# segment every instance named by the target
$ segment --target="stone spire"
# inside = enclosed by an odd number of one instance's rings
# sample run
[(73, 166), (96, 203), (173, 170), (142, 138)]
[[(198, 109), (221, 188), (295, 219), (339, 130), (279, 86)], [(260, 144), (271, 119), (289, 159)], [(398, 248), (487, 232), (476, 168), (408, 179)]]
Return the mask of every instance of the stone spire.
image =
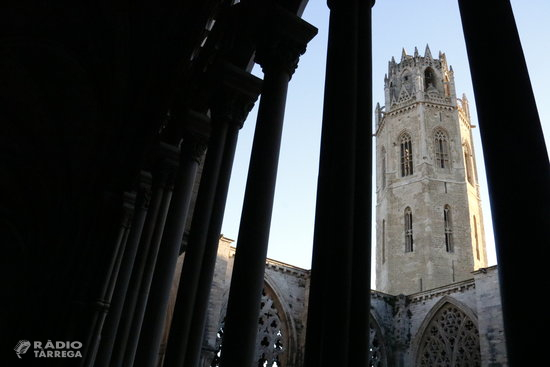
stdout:
[(424, 57), (426, 58), (433, 59), (428, 43), (426, 46)]

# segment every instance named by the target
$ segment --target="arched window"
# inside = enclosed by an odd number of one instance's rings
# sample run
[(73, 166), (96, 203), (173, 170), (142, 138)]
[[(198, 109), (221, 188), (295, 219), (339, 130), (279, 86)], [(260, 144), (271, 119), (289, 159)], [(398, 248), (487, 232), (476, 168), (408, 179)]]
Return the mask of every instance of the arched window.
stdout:
[(429, 67), (425, 69), (424, 76), (424, 85), (426, 91), (430, 86), (435, 87), (436, 87), (436, 80), (434, 70)]
[(405, 209), (404, 216), (404, 221), (405, 225), (404, 229), (405, 239), (405, 252), (412, 252), (413, 250), (413, 231), (412, 212), (409, 206)]
[[(262, 291), (262, 295), (258, 320), (258, 332), (256, 342), (256, 354), (255, 358), (258, 366), (265, 367), (284, 367), (286, 364), (288, 345), (288, 331), (285, 325), (283, 313), (278, 307), (275, 294), (271, 288), (266, 283)], [(217, 346), (214, 358), (209, 366), (214, 367), (220, 366), (221, 355), (223, 352), (223, 336), (224, 332), (225, 316), (224, 316), (218, 330), (216, 341)]]
[(381, 187), (383, 190), (386, 186), (386, 152), (384, 147), (382, 147), (381, 154)]
[(370, 334), (369, 339), (369, 358), (368, 367), (387, 367), (387, 360), (385, 346), (383, 342), (381, 333), (380, 328), (376, 322), (371, 313), (369, 320), (369, 330)]
[(453, 239), (452, 220), (451, 215), (451, 211), (449, 205), (445, 205), (443, 213), (444, 215), (444, 225), (445, 243), (446, 251), (449, 252), (454, 252)]
[(450, 303), (445, 303), (437, 312), (430, 321), (425, 330), (422, 337), (417, 355), (417, 362), (416, 366), (422, 367), (445, 366), (481, 366), (481, 358), (479, 336), (478, 328), (472, 319), (458, 307)]
[(407, 133), (403, 133), (400, 138), (401, 167), (401, 177), (407, 176), (413, 174), (413, 166), (412, 143), (411, 136)]
[(449, 169), (450, 167), (449, 141), (446, 133), (440, 129), (437, 129), (434, 135), (435, 161), (436, 167), (443, 169)]
[(468, 144), (464, 144), (464, 157), (466, 172), (467, 179), (470, 184), (473, 185), (475, 184), (473, 167), (472, 156), (470, 148)]

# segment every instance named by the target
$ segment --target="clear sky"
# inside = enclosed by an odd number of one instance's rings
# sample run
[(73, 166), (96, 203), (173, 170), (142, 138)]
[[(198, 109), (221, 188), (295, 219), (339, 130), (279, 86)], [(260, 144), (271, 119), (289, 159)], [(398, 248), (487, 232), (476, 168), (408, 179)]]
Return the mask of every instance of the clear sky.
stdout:
[[(309, 44), (290, 83), (289, 88), (268, 253), (268, 257), (294, 265), (309, 269), (311, 265), (315, 203), (319, 155), (329, 11), (324, 0), (310, 0), (303, 15), (304, 19), (318, 28), (320, 33)], [(422, 56), (427, 43), (434, 58), (441, 51), (445, 53), (449, 64), (454, 68), (457, 97), (465, 93), (469, 100), (473, 125), (477, 125), (477, 114), (458, 7), (457, 0), (377, 0), (373, 10), (373, 107), (378, 102), (384, 106), (383, 78), (392, 55), (399, 62), (403, 46), (408, 54), (413, 54), (415, 45)], [(550, 135), (550, 69), (545, 65), (548, 61), (550, 0), (513, 0), (512, 3), (547, 143)], [(248, 167), (257, 112), (257, 102), (240, 133), (222, 231), (225, 237), (237, 240)], [(473, 133), (485, 226), (489, 265), (496, 264), (489, 203), (483, 161), (483, 155), (478, 128)], [(502, 94), (503, 103), (510, 109), (514, 101), (507, 101), (505, 91), (494, 91)], [(254, 73), (262, 78), (261, 70), (255, 67)], [(506, 54), (495, 55), (495, 63)], [(375, 229), (373, 225), (373, 247)]]

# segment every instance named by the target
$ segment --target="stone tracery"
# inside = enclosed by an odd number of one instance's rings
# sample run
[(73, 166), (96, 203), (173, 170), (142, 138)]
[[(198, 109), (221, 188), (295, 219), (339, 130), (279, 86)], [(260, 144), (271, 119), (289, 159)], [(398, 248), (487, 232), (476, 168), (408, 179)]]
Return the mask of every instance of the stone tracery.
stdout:
[(386, 356), (385, 347), (382, 341), (379, 327), (373, 319), (371, 314), (369, 322), (369, 362), (368, 367), (386, 367)]
[[(256, 355), (255, 359), (258, 367), (280, 367), (285, 366), (286, 354), (288, 347), (288, 335), (282, 314), (282, 310), (279, 310), (275, 302), (276, 296), (270, 288), (266, 285), (262, 291), (261, 306), (258, 321), (258, 333), (256, 341)], [(223, 352), (222, 348), (225, 316), (223, 318), (217, 335), (215, 356), (210, 367), (215, 367), (219, 366), (221, 353)]]
[(479, 335), (477, 327), (471, 318), (456, 306), (450, 303), (446, 303), (434, 316), (426, 328), (420, 344), (417, 359), (417, 366), (422, 367), (451, 367), (449, 366), (474, 367), (481, 366)]

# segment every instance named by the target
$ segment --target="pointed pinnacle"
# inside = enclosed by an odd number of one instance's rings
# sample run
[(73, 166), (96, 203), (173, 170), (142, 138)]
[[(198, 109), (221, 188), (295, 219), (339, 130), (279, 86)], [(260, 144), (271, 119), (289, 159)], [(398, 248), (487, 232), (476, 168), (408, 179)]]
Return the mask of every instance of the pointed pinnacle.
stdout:
[(431, 52), (428, 43), (426, 46), (425, 53), (424, 57), (427, 57), (432, 58)]

